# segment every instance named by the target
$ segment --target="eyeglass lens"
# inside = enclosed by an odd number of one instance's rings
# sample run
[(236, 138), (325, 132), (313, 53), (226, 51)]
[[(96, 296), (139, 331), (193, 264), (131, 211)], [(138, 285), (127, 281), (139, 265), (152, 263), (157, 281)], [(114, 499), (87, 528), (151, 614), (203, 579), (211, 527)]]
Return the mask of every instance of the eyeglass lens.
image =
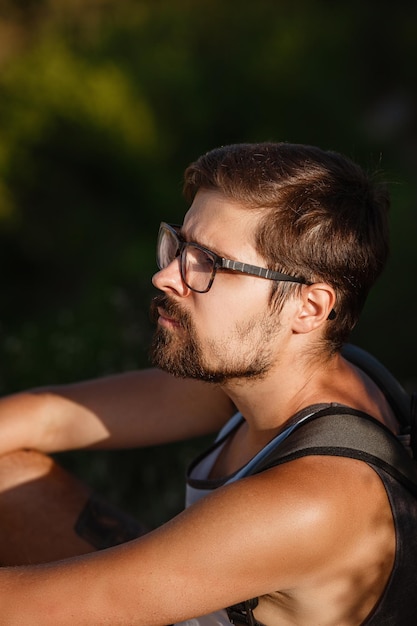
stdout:
[(161, 228), (158, 243), (158, 250), (157, 259), (158, 265), (162, 270), (169, 265), (178, 255), (181, 250), (181, 274), (184, 281), (189, 288), (202, 293), (208, 289), (213, 273), (215, 261), (213, 257), (205, 250), (194, 244), (181, 242), (175, 233), (166, 228)]
[(162, 269), (166, 268), (178, 255), (180, 250), (180, 242), (175, 233), (161, 226), (159, 233), (157, 245), (157, 263), (159, 268)]

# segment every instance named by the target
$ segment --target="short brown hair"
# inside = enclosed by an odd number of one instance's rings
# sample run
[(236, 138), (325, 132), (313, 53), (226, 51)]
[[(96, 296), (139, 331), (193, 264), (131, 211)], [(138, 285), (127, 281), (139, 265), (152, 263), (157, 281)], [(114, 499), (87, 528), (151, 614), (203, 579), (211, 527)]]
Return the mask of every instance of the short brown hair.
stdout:
[[(257, 251), (264, 257), (269, 268), (301, 277), (310, 282), (325, 282), (333, 287), (336, 293), (336, 318), (328, 324), (326, 338), (335, 350), (340, 348), (357, 321), (369, 291), (384, 267), (388, 254), (388, 219), (389, 197), (385, 186), (349, 159), (337, 153), (310, 146), (285, 143), (233, 144), (212, 150), (195, 161), (185, 171), (184, 194), (190, 204), (200, 188), (217, 190), (227, 198), (248, 208), (263, 209), (254, 241)], [(274, 285), (275, 296), (281, 303), (284, 296), (298, 289), (297, 285), (279, 283)]]

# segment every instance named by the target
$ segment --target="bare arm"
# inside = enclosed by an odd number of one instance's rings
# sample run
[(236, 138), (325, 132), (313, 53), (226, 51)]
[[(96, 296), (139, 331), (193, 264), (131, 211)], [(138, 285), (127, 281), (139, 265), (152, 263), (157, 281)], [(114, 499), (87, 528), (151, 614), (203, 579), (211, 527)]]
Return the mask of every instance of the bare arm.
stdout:
[[(340, 608), (341, 589), (348, 599), (367, 567), (368, 541), (374, 542), (380, 530), (375, 527), (375, 514), (382, 498), (386, 497), (376, 475), (367, 467), (356, 472), (346, 459), (308, 460), (303, 459), (219, 489), (161, 528), (138, 540), (92, 555), (43, 566), (0, 570), (0, 599), (3, 621), (10, 626), (26, 623), (36, 626), (103, 624), (148, 626), (168, 624), (207, 613), (246, 599), (284, 589), (287, 597), (299, 593), (298, 598), (320, 596), (326, 612), (333, 609), (341, 615), (346, 607)], [(334, 608), (329, 592), (336, 586)], [(316, 617), (307, 623), (329, 623)], [(320, 601), (314, 600), (315, 610), (320, 611)], [(365, 546), (365, 552), (358, 551), (358, 546)], [(341, 623), (336, 617), (331, 623)]]
[(52, 452), (89, 447), (118, 448), (150, 445), (188, 438), (215, 431), (233, 412), (233, 405), (220, 388), (197, 381), (177, 379), (159, 370), (147, 369), (74, 384), (29, 391), (0, 399), (0, 454), (23, 448), (36, 449), (45, 452)]

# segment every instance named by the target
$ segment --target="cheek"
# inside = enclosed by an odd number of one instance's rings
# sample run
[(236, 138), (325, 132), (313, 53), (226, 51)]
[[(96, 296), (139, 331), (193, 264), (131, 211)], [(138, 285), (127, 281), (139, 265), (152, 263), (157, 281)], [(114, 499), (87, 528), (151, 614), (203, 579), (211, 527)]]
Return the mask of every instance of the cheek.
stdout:
[(195, 306), (191, 316), (192, 324), (199, 338), (213, 338), (215, 334), (221, 334), (227, 324), (230, 315), (226, 306), (223, 307), (218, 305), (215, 301), (211, 302), (208, 301)]
[(217, 276), (210, 291), (207, 293), (215, 300), (222, 310), (226, 309), (236, 312), (243, 310), (260, 310), (264, 314), (269, 307), (269, 303), (271, 295), (271, 288), (272, 282), (268, 280), (243, 274), (226, 272)]
[(270, 285), (259, 279), (245, 276), (229, 275), (224, 274), (220, 277), (230, 279), (214, 282), (210, 291), (206, 294), (202, 294), (200, 298), (196, 299), (192, 319), (199, 336), (208, 338), (227, 337), (238, 327), (243, 327), (251, 320), (262, 319), (269, 310)]

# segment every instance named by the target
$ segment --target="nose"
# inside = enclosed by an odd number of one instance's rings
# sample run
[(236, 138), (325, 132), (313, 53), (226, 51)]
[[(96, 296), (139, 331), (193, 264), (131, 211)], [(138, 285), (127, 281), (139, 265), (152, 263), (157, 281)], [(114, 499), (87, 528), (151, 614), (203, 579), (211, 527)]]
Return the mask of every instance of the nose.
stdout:
[(168, 265), (154, 274), (152, 278), (152, 284), (158, 289), (166, 293), (173, 292), (182, 297), (186, 297), (191, 291), (187, 286), (182, 279), (180, 268), (180, 260), (178, 256)]

